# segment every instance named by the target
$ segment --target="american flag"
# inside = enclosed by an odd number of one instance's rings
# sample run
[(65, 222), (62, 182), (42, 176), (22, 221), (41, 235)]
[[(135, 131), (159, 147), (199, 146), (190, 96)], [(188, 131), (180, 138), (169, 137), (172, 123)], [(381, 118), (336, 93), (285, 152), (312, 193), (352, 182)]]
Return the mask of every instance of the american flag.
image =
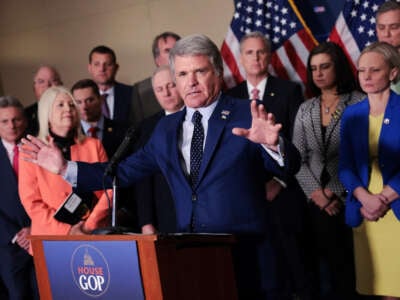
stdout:
[(329, 37), (330, 40), (339, 44), (345, 51), (349, 59), (352, 64), (353, 70), (356, 70), (356, 65), (360, 52), (367, 46), (376, 40), (375, 30), (376, 24), (375, 14), (381, 4), (386, 1), (382, 0), (350, 0), (346, 1), (343, 9), (340, 13), (337, 19), (334, 27)]
[(306, 25), (296, 6), (292, 0), (234, 0), (235, 12), (229, 29), (226, 37), (222, 45), (221, 51), (224, 62), (224, 79), (227, 87), (232, 87), (244, 80), (245, 74), (240, 62), (239, 40), (247, 33), (253, 31), (260, 31), (270, 39), (272, 47), (272, 54), (270, 68), (270, 73), (276, 75), (281, 78), (287, 79), (302, 83), (306, 83), (306, 65), (309, 51), (317, 45), (317, 42)]

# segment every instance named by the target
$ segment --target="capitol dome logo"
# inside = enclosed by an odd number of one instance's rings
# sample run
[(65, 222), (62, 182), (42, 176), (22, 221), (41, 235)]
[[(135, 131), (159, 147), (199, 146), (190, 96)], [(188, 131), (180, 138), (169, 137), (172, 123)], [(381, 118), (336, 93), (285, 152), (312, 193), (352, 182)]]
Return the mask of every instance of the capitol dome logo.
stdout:
[(101, 251), (90, 245), (81, 245), (73, 252), (71, 260), (71, 271), (75, 283), (82, 292), (88, 296), (97, 297), (103, 295), (108, 289), (110, 282), (110, 273), (107, 261)]

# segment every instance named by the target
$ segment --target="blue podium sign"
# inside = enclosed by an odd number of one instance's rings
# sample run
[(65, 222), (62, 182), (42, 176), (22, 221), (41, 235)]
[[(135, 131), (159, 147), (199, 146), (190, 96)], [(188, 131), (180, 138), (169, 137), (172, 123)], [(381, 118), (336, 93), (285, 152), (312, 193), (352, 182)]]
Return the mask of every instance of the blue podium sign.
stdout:
[(144, 300), (144, 295), (136, 241), (43, 241), (43, 247), (49, 276), (52, 298), (57, 300), (68, 299), (121, 299)]

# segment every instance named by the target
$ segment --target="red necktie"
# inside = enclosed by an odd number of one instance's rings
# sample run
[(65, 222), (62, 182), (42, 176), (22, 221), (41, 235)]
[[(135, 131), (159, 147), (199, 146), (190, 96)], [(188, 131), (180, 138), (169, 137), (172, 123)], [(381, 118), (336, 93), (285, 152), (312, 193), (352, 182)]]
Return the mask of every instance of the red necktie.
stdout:
[(96, 138), (97, 138), (97, 132), (99, 128), (97, 127), (90, 127), (88, 131), (91, 137)]
[(18, 178), (19, 161), (19, 150), (17, 145), (15, 145), (13, 149), (13, 168), (16, 175)]
[(254, 88), (251, 92), (252, 95), (251, 100), (259, 100), (259, 90), (256, 88)]

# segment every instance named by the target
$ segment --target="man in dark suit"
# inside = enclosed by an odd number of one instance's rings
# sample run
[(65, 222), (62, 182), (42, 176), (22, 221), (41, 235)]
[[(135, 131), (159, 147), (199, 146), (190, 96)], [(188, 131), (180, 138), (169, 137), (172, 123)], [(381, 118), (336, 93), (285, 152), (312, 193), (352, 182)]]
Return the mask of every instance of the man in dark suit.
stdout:
[(21, 203), (18, 194), (18, 151), (16, 147), (26, 128), (27, 122), (24, 113), (23, 107), (17, 99), (9, 96), (0, 97), (0, 179), (1, 200), (0, 205), (0, 281), (3, 282), (8, 295), (5, 299), (38, 299), (38, 297), (32, 258), (27, 251), (29, 250), (30, 220)]
[[(171, 70), (174, 75), (178, 91), (186, 106), (183, 110), (160, 119), (147, 144), (119, 164), (117, 171), (121, 184), (127, 185), (160, 170), (167, 179), (174, 197), (176, 212), (176, 228), (178, 232), (226, 232), (236, 234), (238, 242), (233, 249), (233, 259), (239, 294), (241, 299), (280, 299), (277, 289), (274, 250), (269, 242), (270, 230), (268, 215), (268, 209), (265, 199), (265, 180), (273, 174), (283, 177), (296, 173), (299, 167), (300, 159), (298, 152), (291, 142), (279, 136), (281, 125), (276, 123), (272, 114), (267, 114), (262, 106), (257, 107), (255, 100), (251, 105), (245, 102), (222, 94), (221, 90), (223, 74), (222, 60), (217, 46), (204, 35), (193, 35), (182, 39), (176, 43), (170, 54)], [(47, 145), (34, 137), (29, 137), (30, 141), (25, 139), (27, 159), (65, 178), (81, 191), (101, 188), (105, 164), (88, 164), (77, 162), (66, 162), (57, 148), (53, 144)], [(107, 185), (112, 183), (107, 179)]]
[(115, 79), (119, 66), (117, 63), (115, 52), (110, 48), (104, 45), (100, 45), (92, 49), (89, 55), (89, 59), (88, 70), (94, 80), (98, 86), (101, 94), (105, 99), (102, 110), (104, 115), (109, 118), (120, 122), (127, 123), (130, 109), (130, 100), (132, 96), (132, 87), (118, 82)]
[[(145, 118), (150, 116), (159, 111), (161, 108), (154, 93), (152, 86), (151, 77), (150, 77), (138, 82), (133, 85), (132, 99), (130, 117), (131, 124), (136, 125)], [(168, 60), (169, 52), (180, 38), (180, 36), (175, 33), (166, 31), (156, 36), (153, 41), (152, 47), (152, 51), (155, 65), (158, 67), (168, 65)]]
[[(305, 251), (310, 245), (308, 238), (308, 228), (306, 224), (306, 199), (301, 188), (293, 176), (284, 182), (277, 178), (270, 179), (266, 185), (266, 196), (272, 211), (271, 217), (274, 221), (275, 228), (274, 233), (276, 246), (280, 249), (278, 262), (281, 270), (285, 270), (282, 276), (287, 281), (285, 289), (287, 294), (296, 293), (301, 294), (303, 299), (311, 298), (312, 291), (313, 265), (309, 256), (310, 251)], [(282, 124), (282, 135), (291, 140), (295, 117), (298, 109), (303, 100), (302, 90), (298, 84), (269, 75), (268, 68), (271, 55), (271, 43), (261, 32), (250, 32), (243, 37), (240, 42), (241, 63), (245, 71), (246, 80), (228, 91), (229, 95), (242, 99), (261, 100), (267, 111), (273, 113), (277, 121)]]
[[(94, 81), (90, 79), (83, 79), (75, 83), (71, 89), (71, 91), (76, 101), (80, 116), (82, 129), (85, 135), (94, 137), (100, 139), (106, 151), (108, 158), (111, 159), (124, 139), (128, 126), (106, 117), (102, 113), (102, 105), (104, 98), (100, 95), (98, 87)], [(119, 225), (127, 227), (134, 231), (138, 231), (136, 206), (132, 196), (134, 189), (129, 187), (128, 189), (119, 189), (118, 208), (118, 221)]]
[(44, 92), (48, 88), (52, 86), (58, 86), (63, 84), (60, 76), (58, 72), (54, 67), (48, 65), (44, 65), (39, 67), (34, 76), (33, 81), (33, 88), (35, 96), (36, 102), (25, 108), (25, 114), (28, 120), (28, 124), (27, 133), (37, 136), (39, 130), (38, 117), (38, 102), (41, 96)]
[(71, 91), (76, 101), (78, 107), (82, 129), (85, 135), (94, 137), (100, 139), (106, 151), (108, 157), (111, 158), (124, 138), (127, 128), (126, 124), (120, 123), (114, 120), (109, 119), (102, 114), (102, 106), (104, 99), (100, 95), (98, 87), (94, 81), (90, 79), (84, 79), (78, 81), (72, 86)]
[[(152, 234), (157, 232), (169, 233), (176, 232), (176, 222), (175, 209), (172, 196), (167, 182), (161, 173), (157, 173), (135, 184), (135, 197), (138, 207), (138, 214), (139, 224), (144, 234)], [(154, 92), (162, 110), (151, 116), (143, 120), (138, 127), (139, 139), (135, 146), (138, 149), (144, 146), (151, 136), (152, 132), (160, 120), (165, 116), (176, 112), (183, 108), (184, 103), (179, 95), (172, 77), (169, 67), (164, 65), (156, 69), (152, 77), (152, 83)]]

